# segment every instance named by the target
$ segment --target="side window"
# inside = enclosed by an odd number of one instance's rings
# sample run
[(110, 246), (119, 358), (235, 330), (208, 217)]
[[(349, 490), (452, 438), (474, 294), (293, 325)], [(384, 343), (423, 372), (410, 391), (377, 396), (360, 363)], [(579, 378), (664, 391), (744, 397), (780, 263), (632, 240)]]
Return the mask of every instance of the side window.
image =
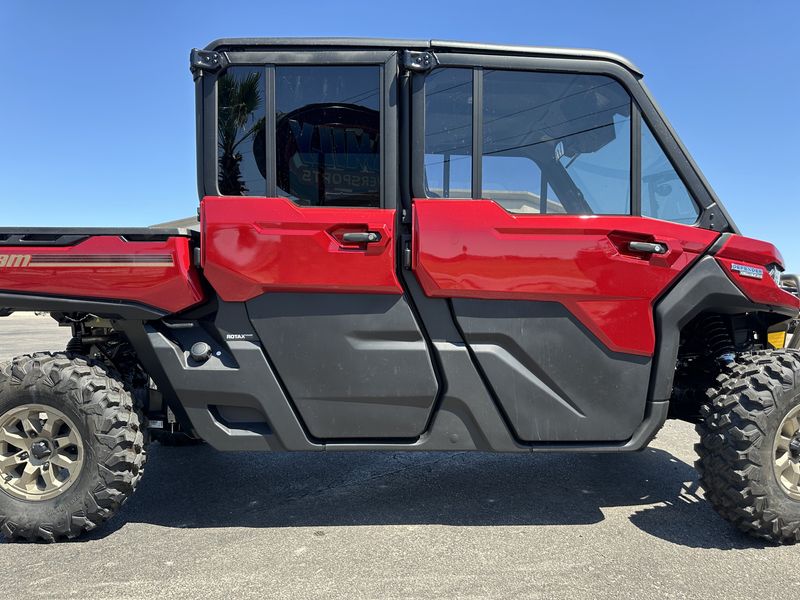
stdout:
[(377, 207), (381, 205), (380, 182), (380, 67), (373, 66), (277, 66), (276, 70), (276, 174), (278, 191), (300, 205)]
[(630, 191), (630, 98), (625, 90), (612, 79), (602, 76), (555, 73), (490, 70), (484, 73), (483, 116), (482, 197), (493, 199), (511, 212), (590, 214), (631, 214)]
[(472, 196), (471, 186), (472, 166), (472, 95), (473, 77), (471, 69), (445, 68), (435, 70), (425, 79), (425, 159), (424, 164), (426, 197), (439, 198), (468, 198)]
[(263, 167), (263, 141), (265, 118), (265, 89), (263, 68), (244, 66), (235, 66), (228, 69), (217, 83), (218, 126), (217, 131), (218, 186), (221, 194), (230, 195), (262, 196), (266, 194), (266, 184)]
[(641, 155), (642, 171), (641, 191), (642, 199), (642, 215), (689, 225), (694, 224), (699, 216), (699, 209), (685, 185), (676, 172), (646, 123), (642, 121)]

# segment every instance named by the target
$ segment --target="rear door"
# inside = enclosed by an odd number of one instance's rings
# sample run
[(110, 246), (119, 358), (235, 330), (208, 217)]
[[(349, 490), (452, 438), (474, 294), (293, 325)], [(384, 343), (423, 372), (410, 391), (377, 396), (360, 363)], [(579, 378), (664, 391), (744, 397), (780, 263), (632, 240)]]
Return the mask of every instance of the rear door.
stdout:
[(486, 382), (518, 438), (530, 442), (571, 441), (619, 441), (628, 439), (644, 417), (655, 342), (653, 303), (717, 237), (717, 233), (693, 226), (701, 211), (651, 131), (623, 81), (632, 77), (620, 66), (584, 61), (480, 57), (477, 69), (474, 56), (439, 55), (440, 65), (425, 75), (414, 75), (414, 139), (425, 141), (414, 152), (412, 269), (427, 296), (449, 299), (453, 315)]
[(210, 84), (204, 100), (214, 104), (213, 142), (217, 152), (210, 168), (216, 169), (218, 193), (202, 200), (203, 271), (222, 301), (245, 303), (251, 321), (265, 351), (311, 437), (320, 440), (416, 439), (425, 429), (438, 390), (427, 345), (397, 277), (395, 243), (397, 185), (396, 55), (388, 51), (252, 52), (230, 55), (231, 65)]

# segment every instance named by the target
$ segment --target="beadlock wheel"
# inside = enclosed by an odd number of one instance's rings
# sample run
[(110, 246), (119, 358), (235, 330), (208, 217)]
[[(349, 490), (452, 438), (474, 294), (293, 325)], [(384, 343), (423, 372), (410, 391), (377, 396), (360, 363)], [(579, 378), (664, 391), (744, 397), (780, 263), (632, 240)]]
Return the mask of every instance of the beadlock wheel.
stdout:
[(52, 542), (65, 539), (73, 539), (97, 527), (114, 516), (133, 493), (143, 474), (146, 460), (146, 450), (141, 414), (120, 376), (102, 364), (79, 355), (58, 353), (38, 353), (18, 357), (0, 364), (0, 535), (9, 541), (20, 540)]
[(793, 499), (800, 500), (800, 406), (796, 406), (785, 416), (778, 429), (774, 443), (774, 465), (775, 476), (782, 489)]
[(17, 498), (32, 501), (40, 501), (52, 499), (65, 491), (78, 479), (84, 463), (83, 441), (78, 430), (70, 418), (54, 407), (36, 404), (26, 404), (13, 409), (0, 416), (0, 489)]
[(777, 349), (738, 354), (719, 375), (708, 393), (709, 402), (701, 408), (702, 421), (697, 425), (701, 441), (695, 446), (698, 453), (697, 467), (706, 498), (717, 512), (741, 530), (757, 537), (784, 544), (800, 542), (800, 351), (793, 349)]

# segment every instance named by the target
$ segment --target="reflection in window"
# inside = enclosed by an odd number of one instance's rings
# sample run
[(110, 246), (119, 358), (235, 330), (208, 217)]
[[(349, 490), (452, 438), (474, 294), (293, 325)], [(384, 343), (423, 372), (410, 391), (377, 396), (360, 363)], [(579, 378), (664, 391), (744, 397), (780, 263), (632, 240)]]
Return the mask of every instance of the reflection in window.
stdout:
[(537, 164), (528, 157), (498, 156), (484, 155), (482, 164), (483, 196), (491, 199), (502, 205), (508, 211), (514, 213), (547, 213), (564, 214), (566, 211)]
[(300, 205), (380, 207), (380, 68), (375, 66), (283, 66), (276, 68), (276, 172), (278, 190)]
[(642, 159), (642, 215), (690, 225), (695, 223), (699, 215), (698, 207), (683, 182), (674, 169), (646, 123), (642, 120), (642, 141), (641, 145)]
[(471, 185), (472, 159), (472, 73), (471, 69), (445, 68), (433, 71), (425, 80), (425, 172), (426, 196), (444, 198), (468, 198), (472, 196)]
[(252, 67), (230, 67), (217, 83), (218, 119), (218, 185), (220, 193), (224, 195), (235, 195), (262, 196), (266, 194), (266, 185), (263, 166), (264, 158), (264, 148), (263, 137), (265, 118), (265, 99), (263, 69)]
[[(572, 214), (630, 214), (630, 98), (623, 88), (612, 79), (601, 76), (538, 72), (486, 71), (484, 76), (483, 105), (483, 197), (492, 198), (509, 210), (516, 212), (564, 212)], [(502, 173), (502, 189), (494, 179), (497, 173)], [(509, 168), (499, 167), (500, 161), (509, 161)]]

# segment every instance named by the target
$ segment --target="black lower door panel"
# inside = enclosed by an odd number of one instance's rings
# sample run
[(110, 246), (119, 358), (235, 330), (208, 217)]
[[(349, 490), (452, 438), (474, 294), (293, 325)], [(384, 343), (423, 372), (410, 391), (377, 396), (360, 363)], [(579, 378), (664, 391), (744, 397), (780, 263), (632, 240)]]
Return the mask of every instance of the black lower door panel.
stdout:
[(316, 439), (414, 439), (425, 431), (437, 396), (438, 384), (425, 340), (404, 296), (367, 294), (270, 293), (247, 302), (248, 314), (266, 352), (308, 431)]
[(453, 299), (452, 306), (458, 324), (486, 379), (518, 438), (527, 442), (621, 441), (629, 439), (644, 417), (651, 364), (651, 358), (611, 352), (571, 315), (562, 304), (547, 302)]

